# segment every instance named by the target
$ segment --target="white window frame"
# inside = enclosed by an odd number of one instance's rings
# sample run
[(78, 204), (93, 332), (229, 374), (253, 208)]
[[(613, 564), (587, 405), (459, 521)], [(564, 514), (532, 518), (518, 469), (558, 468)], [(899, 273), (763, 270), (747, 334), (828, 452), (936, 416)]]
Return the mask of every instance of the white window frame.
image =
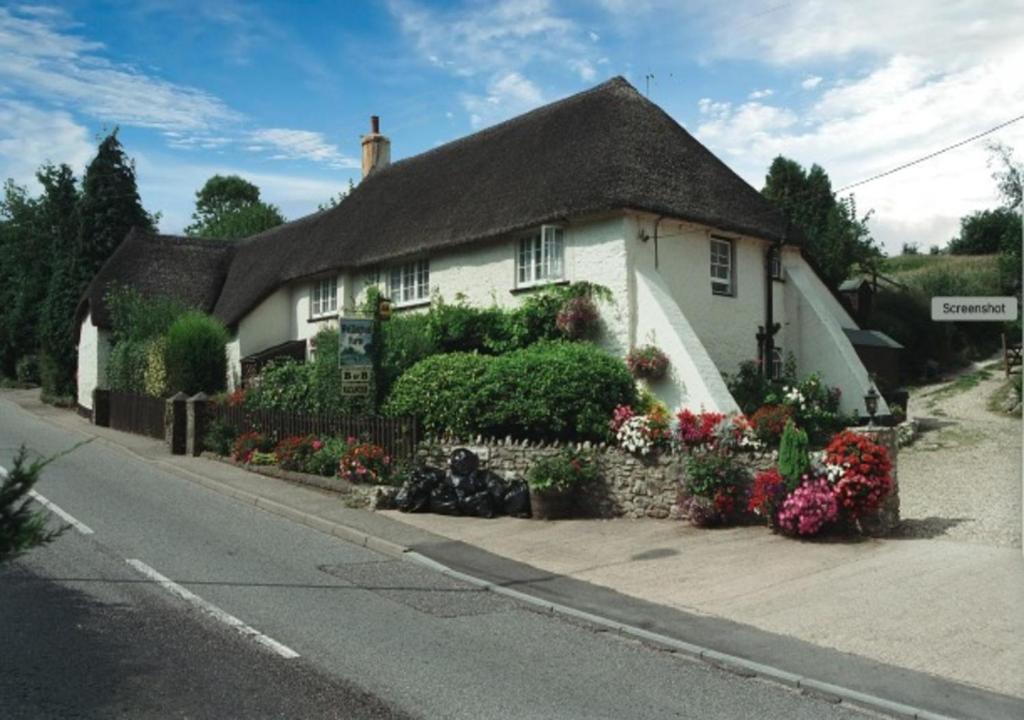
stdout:
[(430, 301), (430, 284), (429, 259), (422, 259), (390, 267), (387, 277), (388, 295), (394, 307), (399, 307), (420, 304)]
[(710, 259), (710, 267), (709, 271), (711, 283), (712, 294), (724, 296), (735, 296), (734, 269), (734, 244), (732, 239), (715, 236), (711, 236), (709, 245)]
[(783, 280), (783, 272), (781, 256), (780, 252), (777, 250), (772, 250), (770, 257), (770, 275), (773, 280)]
[(515, 287), (522, 288), (558, 282), (565, 279), (565, 232), (563, 227), (555, 225), (543, 225), (537, 231), (519, 238), (516, 245), (516, 280)]
[(310, 318), (334, 317), (338, 313), (337, 292), (337, 275), (315, 280), (310, 293)]
[(782, 377), (785, 362), (783, 356), (782, 348), (773, 345), (772, 350), (770, 373), (772, 379), (777, 380)]

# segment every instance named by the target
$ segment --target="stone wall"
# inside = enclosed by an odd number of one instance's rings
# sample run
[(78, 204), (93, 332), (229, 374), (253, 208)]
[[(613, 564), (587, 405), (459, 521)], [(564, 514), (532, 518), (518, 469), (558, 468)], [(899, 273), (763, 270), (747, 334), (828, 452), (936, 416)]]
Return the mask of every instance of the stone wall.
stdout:
[[(584, 514), (597, 517), (656, 518), (677, 518), (677, 499), (685, 470), (686, 452), (668, 452), (641, 458), (614, 447), (585, 443), (571, 446), (593, 451), (600, 468), (600, 483), (582, 495), (580, 509)], [(480, 457), (481, 467), (509, 479), (524, 479), (529, 468), (537, 459), (561, 452), (567, 446), (557, 443), (535, 443), (506, 440), (478, 440), (465, 442), (448, 439), (427, 440), (420, 444), (418, 458), (429, 465), (446, 468), (448, 455), (456, 448), (466, 447)], [(771, 467), (776, 462), (771, 455), (741, 454), (739, 460), (755, 471)]]
[[(593, 451), (600, 468), (600, 480), (597, 486), (589, 489), (581, 498), (580, 509), (583, 514), (594, 517), (657, 518), (675, 518), (679, 516), (677, 504), (681, 483), (684, 478), (687, 453), (682, 451), (667, 452), (643, 458), (637, 457), (616, 447), (583, 443), (571, 447)], [(449, 439), (429, 439), (420, 444), (417, 454), (419, 460), (435, 467), (446, 468), (449, 455), (455, 448), (468, 448), (479, 456), (481, 467), (509, 479), (525, 479), (527, 471), (537, 459), (562, 452), (566, 445), (512, 440), (477, 440), (465, 442)], [(892, 532), (899, 524), (898, 446), (896, 432), (891, 428), (857, 427), (850, 429), (868, 436), (888, 448), (892, 464), (893, 492), (876, 515), (861, 520), (862, 531), (872, 536), (883, 536)], [(773, 467), (777, 461), (776, 453), (739, 453), (736, 459), (753, 473)]]

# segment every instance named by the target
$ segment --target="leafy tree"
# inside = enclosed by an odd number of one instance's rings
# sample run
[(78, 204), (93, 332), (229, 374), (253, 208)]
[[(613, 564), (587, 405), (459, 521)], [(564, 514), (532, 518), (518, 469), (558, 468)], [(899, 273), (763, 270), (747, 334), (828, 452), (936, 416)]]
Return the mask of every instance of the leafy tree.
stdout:
[(50, 460), (38, 460), (28, 463), (26, 447), (22, 446), (14, 458), (12, 470), (8, 473), (0, 472), (0, 563), (14, 558), (31, 548), (51, 542), (65, 530), (66, 526), (53, 530), (46, 529), (48, 512), (32, 509), (30, 493), (38, 481), (40, 471)]
[(281, 224), (285, 221), (278, 208), (260, 200), (260, 191), (257, 186), (236, 175), (223, 176), (214, 174), (196, 194), (196, 209), (192, 216), (193, 223), (184, 229), (187, 235), (229, 239), (239, 239), (259, 233)]
[(44, 397), (54, 399), (73, 395), (77, 357), (75, 346), (74, 312), (87, 284), (134, 226), (150, 232), (155, 229), (155, 218), (143, 210), (136, 186), (133, 161), (125, 155), (115, 130), (99, 143), (96, 156), (87, 167), (75, 213), (70, 210), (69, 173), (59, 172), (54, 176), (55, 187), (60, 188), (59, 201), (55, 205), (53, 220), (69, 234), (72, 226), (77, 226), (74, 242), (56, 235), (52, 237), (53, 265), (49, 268), (50, 278), (39, 322), (40, 368)]
[(355, 186), (351, 178), (349, 177), (347, 189), (340, 192), (335, 196), (330, 197), (327, 202), (318, 204), (318, 211), (323, 211), (331, 209), (338, 205), (354, 190)]
[(956, 255), (969, 255), (992, 254), (1003, 252), (1012, 252), (1015, 246), (1019, 248), (1022, 237), (1022, 224), (1020, 215), (1017, 211), (1005, 207), (994, 210), (987, 210), (976, 212), (961, 218), (961, 228), (959, 236), (950, 241), (949, 248), (950, 253)]
[(990, 143), (987, 147), (992, 154), (989, 165), (996, 164), (1001, 167), (992, 173), (993, 178), (996, 182), (1005, 207), (1011, 210), (1020, 210), (1024, 204), (1024, 166), (1013, 159), (1013, 149), (1000, 143)]
[(76, 244), (78, 191), (73, 173), (67, 165), (43, 165), (37, 173), (37, 178), (43, 187), (43, 194), (37, 198), (28, 197), (26, 189), (7, 181), (0, 207), (0, 254), (5, 259), (0, 265), (0, 374), (9, 374), (18, 357), (35, 353), (38, 346), (41, 309), (45, 302), (55, 260), (72, 249)]
[(919, 255), (920, 253), (919, 247), (917, 243), (906, 243), (906, 242), (902, 244), (901, 255)]
[(81, 200), (79, 204), (78, 260), (83, 266), (83, 275), (91, 278), (124, 239), (133, 226), (150, 232), (155, 230), (154, 218), (143, 209), (136, 185), (134, 162), (124, 152), (115, 128), (99, 145), (97, 155), (88, 166), (83, 180)]
[(832, 191), (830, 179), (824, 169), (815, 164), (807, 171), (796, 161), (780, 156), (771, 163), (762, 194), (784, 214), (791, 226), (803, 236), (804, 248), (827, 282), (834, 286), (840, 284), (848, 275), (853, 266), (873, 267), (881, 257), (866, 225), (871, 213), (859, 218), (853, 195), (837, 199)]

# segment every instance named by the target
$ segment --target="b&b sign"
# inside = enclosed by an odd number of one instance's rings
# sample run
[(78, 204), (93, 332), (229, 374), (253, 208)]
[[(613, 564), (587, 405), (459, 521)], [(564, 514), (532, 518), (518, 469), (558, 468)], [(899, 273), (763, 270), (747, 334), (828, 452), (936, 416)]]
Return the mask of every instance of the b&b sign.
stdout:
[(373, 321), (365, 318), (343, 318), (339, 321), (339, 365), (342, 375), (342, 393), (346, 395), (363, 395), (369, 393), (373, 361)]

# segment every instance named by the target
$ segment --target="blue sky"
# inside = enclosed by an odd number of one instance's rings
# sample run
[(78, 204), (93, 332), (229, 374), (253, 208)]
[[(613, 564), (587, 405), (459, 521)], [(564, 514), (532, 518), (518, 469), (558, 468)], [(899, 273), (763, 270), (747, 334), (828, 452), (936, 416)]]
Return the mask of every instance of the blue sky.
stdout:
[[(81, 173), (104, 130), (118, 125), (125, 148), (137, 161), (139, 187), (147, 210), (162, 212), (161, 230), (178, 233), (188, 223), (196, 190), (214, 173), (237, 173), (251, 180), (293, 220), (358, 180), (359, 136), (367, 131), (370, 114), (380, 115), (395, 159), (410, 156), (620, 74), (626, 77), (758, 189), (771, 158), (779, 154), (826, 167), (836, 188), (853, 183), (1024, 114), (1024, 14), (1016, 1), (858, 0), (761, 0), (666, 2), (656, 0), (445, 2), (283, 2), (117, 0), (0, 6), (0, 176), (33, 186), (33, 172), (43, 161), (66, 162)], [(872, 232), (890, 251), (905, 242), (943, 245), (956, 232), (958, 216), (996, 204), (988, 153), (980, 141), (856, 190), (859, 211), (873, 210)], [(1024, 152), (1024, 121), (989, 136)]]

